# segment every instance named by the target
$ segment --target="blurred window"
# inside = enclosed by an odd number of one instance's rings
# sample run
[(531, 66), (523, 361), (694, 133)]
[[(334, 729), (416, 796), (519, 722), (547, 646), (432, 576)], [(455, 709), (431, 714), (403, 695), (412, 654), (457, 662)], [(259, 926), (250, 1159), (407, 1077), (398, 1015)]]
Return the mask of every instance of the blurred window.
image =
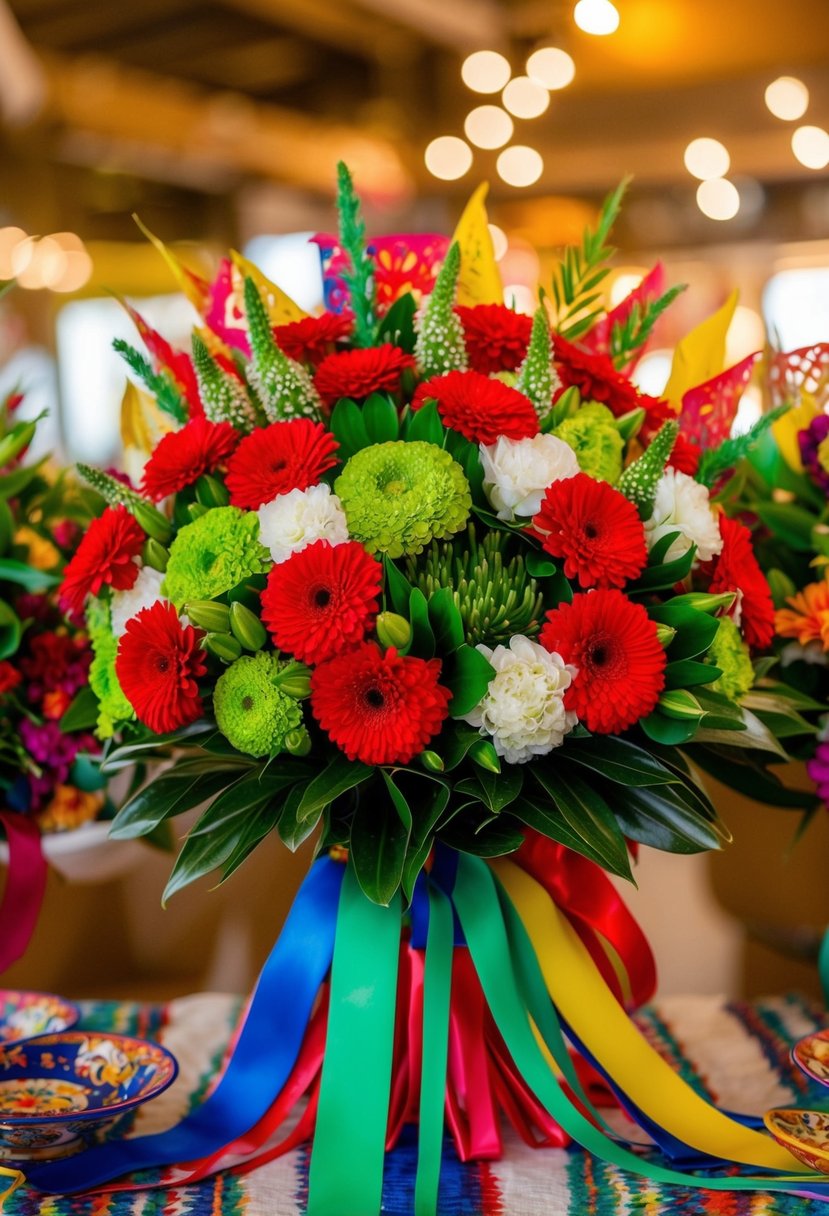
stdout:
[(308, 313), (319, 311), (323, 304), (323, 290), (319, 247), (310, 241), (314, 233), (308, 232), (300, 232), (282, 235), (260, 235), (251, 239), (244, 248), (244, 255), (303, 309)]
[(829, 341), (829, 267), (783, 269), (770, 278), (763, 292), (763, 311), (768, 333), (773, 343), (786, 352), (821, 341)]

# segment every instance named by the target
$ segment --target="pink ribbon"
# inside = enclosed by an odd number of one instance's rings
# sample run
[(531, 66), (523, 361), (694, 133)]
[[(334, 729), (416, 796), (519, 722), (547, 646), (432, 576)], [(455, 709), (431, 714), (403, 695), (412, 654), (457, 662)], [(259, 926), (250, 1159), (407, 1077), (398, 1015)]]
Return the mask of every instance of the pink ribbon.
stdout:
[(37, 923), (45, 892), (48, 868), (43, 852), (40, 833), (34, 822), (25, 815), (14, 812), (0, 811), (0, 825), (5, 831), (9, 852), (8, 872), (0, 910), (0, 975), (24, 955)]

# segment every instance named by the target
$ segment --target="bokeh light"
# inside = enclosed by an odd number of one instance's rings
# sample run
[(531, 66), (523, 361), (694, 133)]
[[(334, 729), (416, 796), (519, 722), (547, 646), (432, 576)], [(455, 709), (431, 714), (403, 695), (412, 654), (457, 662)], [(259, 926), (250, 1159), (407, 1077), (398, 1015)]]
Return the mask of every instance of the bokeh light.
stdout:
[(508, 82), (502, 93), (502, 98), (505, 108), (514, 116), (523, 119), (530, 119), (538, 117), (545, 112), (549, 105), (549, 92), (544, 86), (528, 76), (517, 76)]
[(696, 193), (696, 201), (701, 212), (709, 218), (718, 221), (726, 221), (734, 218), (740, 210), (740, 197), (737, 189), (732, 182), (724, 178), (715, 178), (701, 182)]
[(606, 36), (615, 32), (619, 26), (620, 20), (619, 12), (610, 0), (578, 0), (574, 10), (574, 19), (577, 26), (585, 33), (597, 36)]
[(724, 177), (730, 167), (730, 156), (724, 145), (718, 140), (707, 137), (701, 137), (693, 140), (687, 145), (684, 155), (684, 162), (687, 169), (692, 175), (702, 180)]
[(464, 140), (455, 136), (448, 135), (438, 137), (430, 142), (425, 151), (424, 158), (427, 169), (434, 176), (442, 180), (456, 180), (464, 176), (472, 166), (473, 158), (472, 150)]
[(497, 171), (502, 180), (509, 185), (522, 188), (534, 184), (541, 176), (544, 166), (541, 154), (534, 148), (522, 145), (512, 145), (499, 154), (496, 164)]
[(464, 129), (467, 139), (474, 145), (483, 149), (493, 149), (501, 147), (509, 141), (513, 134), (514, 124), (509, 114), (497, 105), (482, 105), (470, 111), (465, 120)]
[(791, 140), (792, 149), (797, 160), (808, 169), (821, 170), (829, 164), (829, 133), (821, 127), (808, 125), (797, 128), (793, 133)]
[(24, 230), (13, 226), (0, 228), (0, 281), (7, 280), (14, 278), (13, 257), (14, 250), (19, 244), (27, 239), (27, 235)]
[(803, 116), (809, 105), (809, 92), (805, 84), (797, 78), (786, 76), (782, 76), (770, 83), (765, 90), (765, 102), (770, 112), (776, 117), (782, 120), (789, 121), (795, 120)]
[(548, 90), (557, 90), (567, 87), (575, 77), (575, 63), (571, 56), (559, 47), (543, 47), (530, 54), (526, 66), (528, 76)]
[(505, 255), (509, 247), (509, 243), (506, 233), (498, 226), (489, 222), (488, 227), (493, 243), (494, 254), (496, 261), (500, 261)]
[(470, 54), (464, 61), (461, 68), (461, 75), (465, 84), (473, 91), (486, 94), (499, 92), (505, 86), (511, 75), (511, 68), (507, 59), (499, 53), (491, 50), (482, 50)]

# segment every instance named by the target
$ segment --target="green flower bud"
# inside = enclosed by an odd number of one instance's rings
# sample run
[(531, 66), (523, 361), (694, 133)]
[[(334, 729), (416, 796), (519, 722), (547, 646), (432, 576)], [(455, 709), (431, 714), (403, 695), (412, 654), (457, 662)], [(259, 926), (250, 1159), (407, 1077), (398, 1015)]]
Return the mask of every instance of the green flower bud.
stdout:
[(442, 772), (446, 769), (443, 759), (435, 752), (431, 750), (425, 750), (419, 754), (419, 761), (425, 769), (432, 772)]
[(149, 537), (143, 546), (141, 555), (144, 564), (162, 573), (166, 571), (169, 555), (167, 549), (158, 541), (154, 537)]
[(259, 618), (241, 602), (237, 601), (231, 604), (229, 611), (230, 630), (246, 650), (257, 651), (264, 646), (267, 640), (267, 633)]
[(673, 689), (665, 692), (659, 697), (658, 706), (662, 713), (671, 718), (682, 720), (698, 720), (702, 718), (703, 711), (695, 696), (688, 689)]
[(212, 633), (227, 634), (230, 629), (230, 614), (227, 606), (212, 600), (195, 600), (187, 603), (184, 610), (191, 622), (197, 627)]
[(208, 474), (204, 474), (197, 481), (195, 487), (196, 498), (199, 504), (208, 507), (218, 507), (228, 505), (230, 500), (228, 491), (222, 482)]
[(289, 731), (284, 740), (284, 745), (285, 749), (289, 754), (300, 757), (308, 755), (311, 749), (311, 739), (306, 728), (302, 727)]
[(281, 691), (297, 700), (307, 698), (310, 694), (310, 683), (311, 673), (309, 668), (300, 662), (291, 662), (278, 671), (272, 681)]
[(242, 650), (241, 644), (231, 634), (220, 632), (212, 632), (205, 637), (203, 645), (212, 655), (227, 663), (232, 663), (240, 657)]
[(667, 648), (675, 638), (677, 630), (669, 625), (660, 623), (656, 625), (657, 636), (660, 644), (663, 648)]
[(403, 650), (410, 644), (412, 637), (412, 629), (410, 623), (401, 615), (391, 612), (381, 612), (376, 619), (376, 632), (381, 645), (387, 648), (392, 647), (398, 650)]
[(128, 504), (128, 508), (131, 512), (141, 528), (151, 537), (158, 541), (161, 545), (166, 545), (172, 536), (172, 527), (165, 515), (150, 503), (141, 500), (132, 504)]
[(195, 503), (188, 504), (187, 509), (187, 513), (191, 521), (194, 522), (206, 515), (210, 509), (206, 506), (197, 502)]
[(722, 611), (727, 612), (732, 606), (737, 596), (732, 592), (725, 592), (717, 594), (698, 592), (692, 592), (680, 595), (671, 600), (672, 605), (688, 606), (700, 612), (712, 614)]
[(34, 437), (36, 426), (34, 422), (16, 424), (0, 441), (0, 468), (4, 467), (18, 456), (28, 445)]
[(615, 423), (620, 434), (625, 441), (629, 441), (637, 435), (646, 417), (646, 412), (643, 407), (637, 407), (616, 418)]
[(470, 746), (468, 754), (474, 763), (486, 770), (498, 774), (502, 771), (500, 759), (493, 744), (487, 740), (481, 739)]

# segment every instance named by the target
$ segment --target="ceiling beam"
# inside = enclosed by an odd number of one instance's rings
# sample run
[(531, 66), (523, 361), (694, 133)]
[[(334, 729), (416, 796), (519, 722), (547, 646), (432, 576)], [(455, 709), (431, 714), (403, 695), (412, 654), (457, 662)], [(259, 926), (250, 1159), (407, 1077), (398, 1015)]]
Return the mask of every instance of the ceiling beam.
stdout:
[(459, 52), (480, 48), (497, 49), (505, 45), (507, 34), (502, 6), (489, 0), (392, 0), (348, 0), (351, 6), (372, 13), (386, 21), (391, 21), (417, 35), (421, 40)]
[(272, 24), (277, 28), (298, 33), (317, 43), (321, 43), (352, 54), (361, 59), (380, 63), (410, 58), (411, 52), (410, 39), (400, 32), (371, 16), (356, 11), (339, 0), (222, 0), (225, 6)]

